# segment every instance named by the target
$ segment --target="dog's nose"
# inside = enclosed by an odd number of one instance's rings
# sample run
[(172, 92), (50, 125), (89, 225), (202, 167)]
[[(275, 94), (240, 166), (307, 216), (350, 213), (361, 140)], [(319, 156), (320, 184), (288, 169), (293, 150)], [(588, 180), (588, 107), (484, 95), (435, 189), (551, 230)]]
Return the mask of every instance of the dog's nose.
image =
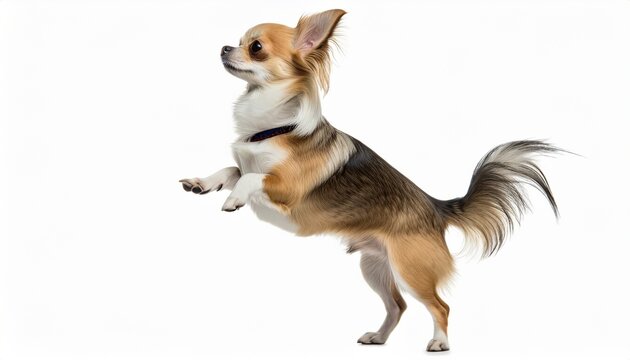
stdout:
[(221, 55), (225, 55), (231, 51), (232, 49), (233, 51), (233, 47), (228, 46), (224, 46), (221, 51)]

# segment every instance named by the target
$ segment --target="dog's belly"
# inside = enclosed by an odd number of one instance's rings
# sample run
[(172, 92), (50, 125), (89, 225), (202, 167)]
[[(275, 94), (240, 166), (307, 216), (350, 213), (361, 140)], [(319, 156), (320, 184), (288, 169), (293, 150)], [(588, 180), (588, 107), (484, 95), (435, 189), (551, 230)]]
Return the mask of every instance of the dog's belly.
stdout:
[(272, 224), (282, 229), (292, 233), (296, 233), (299, 227), (286, 215), (277, 210), (274, 205), (262, 201), (258, 201), (253, 199), (250, 204), (251, 208), (259, 219)]

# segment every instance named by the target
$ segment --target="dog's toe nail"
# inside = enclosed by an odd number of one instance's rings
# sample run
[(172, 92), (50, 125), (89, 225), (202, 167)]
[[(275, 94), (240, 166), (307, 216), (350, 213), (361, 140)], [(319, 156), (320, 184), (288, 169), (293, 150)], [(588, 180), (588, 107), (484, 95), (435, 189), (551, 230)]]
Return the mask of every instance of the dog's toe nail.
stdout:
[(192, 190), (190, 189), (193, 188), (189, 185), (185, 183), (182, 183), (182, 186), (184, 190), (188, 192)]
[(192, 188), (192, 192), (196, 194), (198, 194), (202, 192), (202, 189), (200, 187), (196, 186)]

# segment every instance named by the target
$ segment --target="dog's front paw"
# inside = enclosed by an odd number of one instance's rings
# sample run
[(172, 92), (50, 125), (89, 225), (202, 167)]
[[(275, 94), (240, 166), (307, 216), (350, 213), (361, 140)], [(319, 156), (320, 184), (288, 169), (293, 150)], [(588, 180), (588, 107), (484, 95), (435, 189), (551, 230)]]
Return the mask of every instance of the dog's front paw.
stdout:
[(232, 212), (236, 210), (237, 210), (245, 205), (246, 201), (236, 196), (230, 195), (225, 202), (222, 207), (222, 210), (228, 212)]
[(183, 189), (188, 192), (192, 191), (193, 193), (198, 194), (205, 194), (211, 191), (218, 191), (222, 189), (223, 184), (210, 181), (206, 178), (207, 179), (194, 178), (189, 179), (183, 179), (178, 181), (182, 184)]

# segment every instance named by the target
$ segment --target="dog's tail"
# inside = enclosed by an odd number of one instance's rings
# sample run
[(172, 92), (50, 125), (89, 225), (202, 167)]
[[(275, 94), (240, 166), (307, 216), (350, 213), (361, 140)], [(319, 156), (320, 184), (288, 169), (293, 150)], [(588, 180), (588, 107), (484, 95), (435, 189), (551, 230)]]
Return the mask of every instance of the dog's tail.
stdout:
[(445, 217), (447, 224), (454, 225), (462, 229), (466, 237), (467, 245), (472, 245), (482, 251), (482, 257), (487, 257), (497, 252), (503, 244), (506, 237), (511, 231), (515, 222), (519, 223), (522, 216), (529, 208), (529, 202), (523, 188), (523, 184), (531, 185), (542, 193), (547, 198), (557, 219), (558, 215), (558, 208), (546, 178), (541, 170), (534, 161), (535, 155), (548, 155), (565, 151), (545, 142), (532, 140), (510, 142), (497, 146), (485, 155), (475, 168), (467, 194), (463, 197), (445, 201), (437, 201), (436, 205)]

